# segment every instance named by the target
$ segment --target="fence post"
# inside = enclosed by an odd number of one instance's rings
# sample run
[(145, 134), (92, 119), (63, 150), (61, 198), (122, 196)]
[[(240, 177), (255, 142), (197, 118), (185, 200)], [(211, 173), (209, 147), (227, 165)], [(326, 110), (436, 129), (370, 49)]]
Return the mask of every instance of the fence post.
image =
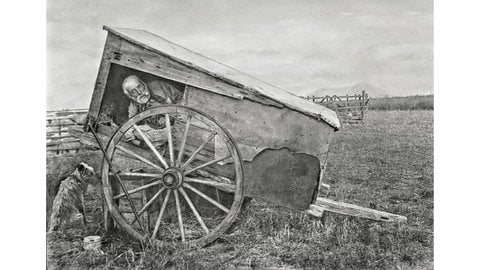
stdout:
[(365, 110), (365, 90), (362, 91), (361, 102), (361, 121), (364, 122)]
[[(61, 120), (57, 120), (58, 122), (58, 135), (61, 139), (62, 134), (61, 133), (62, 124)], [(60, 145), (59, 143), (57, 146), (57, 154), (61, 154)], [(61, 140), (60, 138), (59, 140)]]

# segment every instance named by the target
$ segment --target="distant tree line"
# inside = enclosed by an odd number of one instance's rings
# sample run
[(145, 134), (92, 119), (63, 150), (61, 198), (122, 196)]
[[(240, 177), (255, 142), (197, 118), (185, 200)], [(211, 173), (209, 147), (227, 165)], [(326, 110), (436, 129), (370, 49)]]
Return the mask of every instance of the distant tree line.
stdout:
[(375, 98), (371, 98), (368, 104), (369, 110), (434, 110), (434, 98), (433, 94), (429, 95), (420, 95), (401, 97), (391, 97)]

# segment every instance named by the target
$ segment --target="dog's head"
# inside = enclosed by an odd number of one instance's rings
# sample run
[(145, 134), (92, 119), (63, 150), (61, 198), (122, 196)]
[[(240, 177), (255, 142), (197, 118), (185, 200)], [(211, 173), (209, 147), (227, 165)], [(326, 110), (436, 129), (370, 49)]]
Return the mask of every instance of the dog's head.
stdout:
[(93, 185), (97, 183), (99, 179), (93, 168), (87, 164), (83, 162), (82, 162), (77, 166), (76, 171), (78, 174), (79, 178), (80, 178), (85, 182)]

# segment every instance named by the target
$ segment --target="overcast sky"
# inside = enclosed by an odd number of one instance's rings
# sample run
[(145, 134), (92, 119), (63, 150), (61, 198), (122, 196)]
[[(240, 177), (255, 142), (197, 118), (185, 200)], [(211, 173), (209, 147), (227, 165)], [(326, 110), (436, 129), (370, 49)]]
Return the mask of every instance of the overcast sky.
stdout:
[(433, 2), (422, 0), (363, 0), (229, 1), (225, 0), (195, 1), (169, 1), (157, 0), (147, 1), (105, 0), (89, 1), (67, 0), (47, 0), (47, 109), (88, 108), (106, 36), (103, 25), (144, 29), (294, 93), (304, 94), (317, 88), (342, 87), (358, 83), (368, 83), (383, 90), (388, 95), (403, 95), (433, 93)]

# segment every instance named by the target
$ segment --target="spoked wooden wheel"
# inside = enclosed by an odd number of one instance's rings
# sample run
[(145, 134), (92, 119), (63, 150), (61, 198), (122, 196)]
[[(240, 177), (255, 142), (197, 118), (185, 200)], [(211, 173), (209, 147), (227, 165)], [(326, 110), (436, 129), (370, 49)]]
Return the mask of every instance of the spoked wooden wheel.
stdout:
[(102, 173), (103, 189), (109, 211), (118, 225), (134, 237), (141, 241), (149, 239), (155, 244), (160, 245), (180, 242), (185, 244), (201, 246), (209, 243), (219, 237), (232, 223), (239, 212), (243, 201), (243, 173), (242, 160), (237, 146), (230, 134), (213, 119), (194, 109), (177, 105), (162, 105), (142, 112), (131, 118), (120, 127), (112, 137), (106, 149), (106, 157), (112, 161), (113, 169), (108, 162), (103, 162)]

